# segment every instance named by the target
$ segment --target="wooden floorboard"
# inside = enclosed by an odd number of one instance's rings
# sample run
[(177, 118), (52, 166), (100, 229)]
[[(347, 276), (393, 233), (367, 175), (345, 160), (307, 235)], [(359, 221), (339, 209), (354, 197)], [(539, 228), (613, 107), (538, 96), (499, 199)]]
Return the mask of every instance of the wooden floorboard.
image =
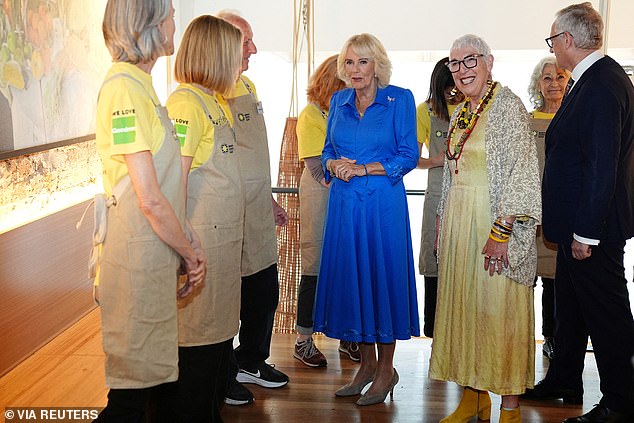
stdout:
[[(315, 422), (319, 423), (332, 422), (352, 423), (361, 422), (437, 422), (452, 411), (460, 400), (461, 390), (454, 384), (430, 380), (427, 375), (431, 344), (431, 339), (419, 338), (397, 343), (395, 365), (401, 378), (394, 391), (394, 401), (387, 400), (384, 404), (365, 407), (355, 406), (356, 398), (334, 398), (334, 391), (350, 379), (358, 365), (339, 355), (337, 351), (338, 341), (321, 336), (316, 336), (316, 343), (328, 360), (328, 368), (308, 368), (292, 357), (293, 335), (277, 334), (273, 336), (272, 354), (269, 362), (289, 375), (291, 382), (285, 387), (271, 390), (248, 384), (256, 398), (255, 403), (247, 406), (225, 406), (222, 413), (226, 422)], [(98, 309), (94, 310), (0, 379), (0, 411), (7, 407), (103, 407), (106, 402), (106, 393)], [(523, 422), (560, 422), (566, 417), (578, 415), (590, 409), (600, 398), (597, 370), (593, 355), (589, 353), (586, 357), (586, 367), (584, 375), (585, 391), (583, 406), (565, 406), (559, 401), (544, 403), (522, 402)], [(541, 356), (541, 345), (536, 346), (536, 378), (541, 380), (548, 362)], [(493, 395), (492, 423), (498, 421), (500, 398)]]

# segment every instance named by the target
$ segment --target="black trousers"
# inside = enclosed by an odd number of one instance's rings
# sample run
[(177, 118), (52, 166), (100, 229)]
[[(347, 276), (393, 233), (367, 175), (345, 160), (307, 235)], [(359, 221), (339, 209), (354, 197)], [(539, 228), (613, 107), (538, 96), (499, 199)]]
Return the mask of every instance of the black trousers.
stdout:
[(550, 278), (540, 277), (542, 284), (542, 295), (541, 299), (542, 303), (542, 335), (547, 338), (553, 337), (555, 330), (555, 280)]
[(175, 421), (180, 422), (204, 423), (211, 422), (222, 422), (220, 411), (223, 405), (230, 375), (230, 368), (233, 338), (220, 343), (202, 346), (184, 347), (179, 347), (178, 412)]
[(423, 332), (426, 337), (433, 337), (437, 297), (438, 278), (434, 277), (424, 276), (424, 319)]
[(175, 388), (176, 383), (174, 382), (147, 388), (135, 389), (110, 389), (108, 393), (108, 401), (106, 406), (94, 421), (98, 423), (168, 423), (173, 422), (170, 416), (165, 415), (162, 411), (164, 406), (161, 401), (165, 397), (165, 393), (170, 391)]
[(592, 256), (584, 260), (577, 260), (572, 257), (570, 245), (560, 244), (558, 248), (555, 290), (555, 302), (556, 324), (555, 341), (557, 348), (557, 353), (548, 370), (546, 380), (560, 387), (578, 389), (582, 388), (582, 375), (588, 335), (591, 339), (600, 379), (600, 388), (603, 395), (599, 403), (613, 410), (629, 413), (634, 402), (631, 389), (633, 370), (630, 361), (634, 353), (634, 322), (630, 308), (623, 263), (625, 243), (603, 243), (592, 247)]
[(317, 276), (309, 275), (301, 275), (300, 284), (298, 289), (296, 323), (298, 332), (304, 335), (311, 335), (313, 326), (313, 313), (316, 289), (317, 281)]
[[(235, 361), (240, 368), (251, 369), (256, 365), (266, 360), (270, 355), (270, 349), (275, 312), (279, 301), (279, 286), (277, 264), (273, 265), (255, 274), (242, 278), (241, 289), (241, 307), (240, 316), (241, 324), (239, 334), (239, 345), (235, 350)], [(237, 374), (237, 368), (235, 368), (235, 374)]]
[(161, 385), (152, 395), (152, 406), (145, 422), (152, 423), (222, 423), (220, 411), (224, 403), (224, 399), (227, 389), (231, 370), (230, 365), (233, 354), (231, 339), (215, 344), (187, 347), (179, 347), (179, 378), (177, 382)]

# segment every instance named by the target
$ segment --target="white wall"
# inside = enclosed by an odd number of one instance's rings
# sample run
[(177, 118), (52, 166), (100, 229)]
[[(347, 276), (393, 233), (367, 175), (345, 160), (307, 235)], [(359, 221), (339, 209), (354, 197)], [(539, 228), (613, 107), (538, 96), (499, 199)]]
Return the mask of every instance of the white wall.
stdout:
[[(548, 36), (555, 12), (568, 5), (581, 0), (479, 0), (458, 0), (450, 2), (434, 0), (395, 0), (391, 2), (380, 0), (349, 1), (343, 0), (314, 0), (316, 50), (336, 51), (347, 37), (355, 33), (370, 32), (378, 36), (389, 50), (446, 50), (453, 39), (465, 33), (475, 33), (486, 39), (494, 49), (527, 49), (546, 48), (543, 39)], [(183, 27), (195, 16), (227, 8), (239, 10), (251, 22), (261, 50), (290, 52), (294, 0), (174, 0), (178, 18)], [(610, 0), (610, 32), (608, 36), (611, 48), (633, 48), (631, 21), (634, 14), (634, 3), (630, 0)], [(594, 7), (600, 9), (603, 0), (592, 0)]]

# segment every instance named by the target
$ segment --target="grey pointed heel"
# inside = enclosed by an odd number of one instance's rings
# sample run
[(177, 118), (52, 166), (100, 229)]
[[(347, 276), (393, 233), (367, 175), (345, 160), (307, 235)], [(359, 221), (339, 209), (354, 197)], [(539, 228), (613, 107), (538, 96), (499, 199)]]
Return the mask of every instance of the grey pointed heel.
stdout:
[(372, 395), (367, 395), (367, 393), (363, 395), (357, 400), (356, 404), (360, 406), (372, 405), (384, 402), (389, 392), (390, 395), (390, 399), (393, 400), (393, 391), (395, 386), (399, 380), (399, 376), (395, 368), (392, 380), (385, 391), (381, 393)]
[(351, 384), (348, 384), (342, 387), (335, 392), (335, 395), (339, 397), (346, 397), (359, 395), (362, 391), (364, 387), (373, 381), (373, 377), (370, 377), (360, 383), (355, 385)]

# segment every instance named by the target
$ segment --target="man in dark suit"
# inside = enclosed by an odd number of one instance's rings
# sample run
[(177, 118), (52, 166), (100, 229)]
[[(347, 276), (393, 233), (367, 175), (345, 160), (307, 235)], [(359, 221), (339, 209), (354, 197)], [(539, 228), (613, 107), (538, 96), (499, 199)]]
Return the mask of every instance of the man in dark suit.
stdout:
[(634, 322), (629, 302), (623, 263), (625, 242), (634, 235), (634, 88), (622, 68), (611, 58), (602, 54), (603, 26), (601, 15), (587, 2), (570, 6), (559, 11), (546, 41), (561, 67), (571, 70), (573, 83), (546, 133), (546, 160), (543, 181), (543, 227), (546, 238), (558, 244), (555, 291), (557, 329), (555, 336), (558, 353), (550, 365), (546, 378), (523, 396), (529, 399), (563, 398), (565, 402), (580, 403), (584, 391), (581, 378), (588, 334), (591, 338), (599, 372), (602, 397), (599, 404), (584, 415), (566, 419), (565, 422), (634, 422), (632, 384), (633, 371), (630, 360), (634, 352)]

